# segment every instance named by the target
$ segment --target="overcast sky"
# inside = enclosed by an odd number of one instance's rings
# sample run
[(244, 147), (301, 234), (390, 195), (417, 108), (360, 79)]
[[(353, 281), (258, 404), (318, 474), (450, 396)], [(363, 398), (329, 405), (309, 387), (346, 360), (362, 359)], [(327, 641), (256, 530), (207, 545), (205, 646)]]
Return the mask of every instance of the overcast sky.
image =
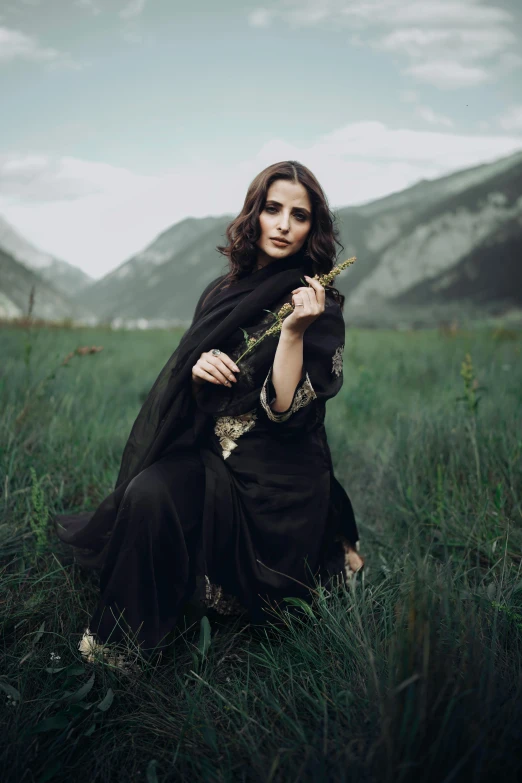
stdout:
[(403, 188), (423, 177), (431, 178), (522, 149), (522, 4), (515, 0), (228, 0), (2, 0), (0, 7), (0, 211), (29, 241), (99, 278), (150, 242), (159, 232), (185, 217), (239, 212), (250, 180), (264, 167), (282, 159), (297, 159), (312, 169), (324, 187), (332, 208), (364, 202)]

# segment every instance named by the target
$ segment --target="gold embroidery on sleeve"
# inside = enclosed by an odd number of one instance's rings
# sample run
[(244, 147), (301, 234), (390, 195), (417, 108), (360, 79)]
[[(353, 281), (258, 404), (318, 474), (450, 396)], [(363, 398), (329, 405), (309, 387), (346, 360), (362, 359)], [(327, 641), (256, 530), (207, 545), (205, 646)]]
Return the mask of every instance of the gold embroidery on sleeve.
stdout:
[(332, 373), (337, 377), (339, 377), (343, 369), (343, 356), (344, 344), (340, 346), (338, 346), (332, 357)]
[(257, 418), (256, 411), (253, 410), (235, 417), (231, 416), (216, 417), (214, 427), (214, 431), (219, 440), (222, 451), (223, 458), (226, 459), (230, 456), (232, 450), (237, 447), (236, 440), (242, 435), (254, 427)]
[(268, 401), (268, 394), (267, 390), (270, 371), (264, 382), (260, 396), (260, 402), (269, 419), (276, 422), (281, 422), (285, 421), (295, 412), (299, 409), (304, 407), (317, 397), (310, 380), (308, 373), (306, 373), (305, 379), (302, 385), (296, 393), (292, 404), (289, 410), (284, 412), (277, 412), (272, 410)]

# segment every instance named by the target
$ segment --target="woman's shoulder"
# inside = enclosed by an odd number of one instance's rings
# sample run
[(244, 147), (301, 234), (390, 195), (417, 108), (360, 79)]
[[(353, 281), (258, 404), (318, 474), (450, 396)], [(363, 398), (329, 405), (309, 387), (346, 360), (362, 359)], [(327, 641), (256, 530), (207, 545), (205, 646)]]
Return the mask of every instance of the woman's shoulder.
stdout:
[(227, 276), (227, 273), (224, 273), (211, 280), (205, 287), (200, 295), (196, 306), (195, 311), (194, 317), (197, 317), (205, 302), (214, 290), (217, 292), (219, 289), (221, 284)]

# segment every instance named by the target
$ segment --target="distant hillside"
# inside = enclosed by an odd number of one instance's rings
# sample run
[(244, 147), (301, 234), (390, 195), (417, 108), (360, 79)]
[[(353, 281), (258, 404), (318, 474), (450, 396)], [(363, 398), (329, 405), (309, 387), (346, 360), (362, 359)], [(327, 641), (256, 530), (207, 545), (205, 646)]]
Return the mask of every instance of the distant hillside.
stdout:
[(232, 216), (217, 218), (188, 218), (173, 226), (163, 233), (147, 248), (80, 293), (75, 300), (93, 311), (102, 319), (127, 318), (163, 319), (185, 321), (191, 319), (196, 302), (203, 287), (224, 270), (226, 259), (215, 251), (216, 245), (225, 242), (224, 232)]
[(12, 226), (5, 219), (0, 216), (0, 248), (15, 259), (31, 269), (37, 272), (40, 277), (46, 280), (55, 288), (68, 296), (76, 294), (84, 287), (93, 282), (92, 278), (85, 274), (81, 269), (40, 250), (29, 242)]
[[(387, 312), (399, 306), (419, 306), (426, 302), (441, 303), (464, 300), (480, 304), (504, 301), (509, 288), (509, 302), (521, 302), (521, 289), (516, 261), (520, 240), (520, 217), (522, 213), (522, 151), (495, 162), (473, 167), (432, 181), (424, 180), (402, 191), (363, 205), (337, 209), (341, 240), (346, 248), (339, 259), (357, 255), (357, 262), (338, 278), (337, 285), (346, 296), (351, 313), (371, 310), (377, 316), (380, 307)], [(215, 251), (216, 244), (225, 244), (225, 230), (234, 215), (186, 219), (166, 230), (148, 247), (102, 279), (80, 292), (77, 301), (93, 310), (102, 319), (138, 319), (188, 322), (191, 318), (198, 295), (208, 282), (226, 269), (226, 259)], [(497, 257), (497, 274), (491, 276), (484, 267), (492, 256)]]
[(58, 320), (64, 318), (87, 318), (92, 314), (84, 307), (70, 301), (60, 292), (53, 287), (32, 270), (28, 268), (8, 254), (0, 249), (0, 317), (19, 317), (27, 314), (31, 288), (34, 286), (34, 305), (32, 313), (34, 317), (52, 320)]
[[(349, 301), (355, 305), (377, 304), (379, 300), (418, 303), (416, 292), (431, 290), (432, 302), (445, 297), (444, 287), (436, 288), (436, 282), (443, 275), (455, 271), (463, 261), (468, 271), (483, 264), (483, 247), (497, 247), (499, 257), (498, 276), (502, 277), (501, 260), (504, 256), (501, 247), (504, 241), (503, 226), (511, 226), (509, 233), (516, 232), (522, 212), (522, 154), (509, 157), (510, 166), (493, 164), (480, 168), (481, 178), (474, 169), (474, 176), (453, 175), (467, 187), (446, 188), (438, 198), (418, 199), (416, 205), (394, 217), (396, 226), (395, 236), (374, 250), (373, 262), (359, 281), (346, 277), (342, 283), (349, 284)], [(493, 301), (504, 298), (504, 287), (492, 280), (485, 301)], [(377, 233), (383, 219), (389, 220), (391, 214), (383, 211), (374, 217), (372, 230)], [(458, 297), (474, 299), (472, 287), (466, 289), (462, 278)], [(522, 289), (511, 292), (515, 300), (522, 301)], [(446, 177), (446, 186), (451, 184)], [(430, 279), (435, 285), (430, 288)]]
[(399, 304), (445, 302), (465, 299), (480, 304), (492, 304), (491, 291), (495, 292), (496, 300), (504, 305), (522, 305), (522, 214), (519, 214), (492, 232), (481, 244), (479, 248), (475, 248), (449, 270), (425, 279), (394, 299)]

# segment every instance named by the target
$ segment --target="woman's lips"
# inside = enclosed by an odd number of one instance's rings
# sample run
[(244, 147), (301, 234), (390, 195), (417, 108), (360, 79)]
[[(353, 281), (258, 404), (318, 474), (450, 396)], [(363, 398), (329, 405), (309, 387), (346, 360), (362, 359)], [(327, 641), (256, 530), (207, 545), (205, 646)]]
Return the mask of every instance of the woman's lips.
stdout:
[(284, 246), (288, 246), (290, 243), (286, 241), (277, 239), (271, 238), (271, 241), (278, 246), (282, 247)]

